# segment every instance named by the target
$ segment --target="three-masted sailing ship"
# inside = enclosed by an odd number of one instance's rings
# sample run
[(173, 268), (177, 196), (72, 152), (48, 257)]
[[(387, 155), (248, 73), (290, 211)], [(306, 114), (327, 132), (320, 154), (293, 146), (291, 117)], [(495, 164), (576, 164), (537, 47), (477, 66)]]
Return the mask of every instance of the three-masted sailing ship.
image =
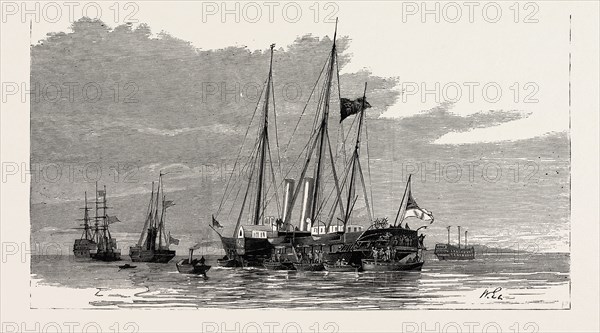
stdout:
[(89, 211), (91, 210), (88, 206), (87, 195), (87, 191), (84, 194), (84, 208), (80, 208), (84, 210), (84, 218), (79, 220), (84, 222), (82, 223), (80, 228), (75, 229), (83, 229), (82, 235), (80, 239), (76, 239), (74, 243), (73, 250), (74, 256), (80, 258), (90, 258), (90, 253), (96, 250), (97, 244), (95, 241), (94, 233), (98, 231), (98, 225), (96, 222), (94, 230), (91, 225), (91, 219), (89, 215)]
[(174, 205), (174, 201), (166, 200), (164, 193), (164, 186), (162, 183), (162, 173), (160, 173), (156, 193), (154, 190), (154, 182), (152, 182), (152, 189), (144, 225), (139, 239), (137, 245), (130, 247), (129, 254), (133, 262), (144, 262), (167, 263), (176, 255), (176, 251), (168, 249), (171, 244), (178, 244), (178, 240), (172, 237), (166, 230), (166, 212), (168, 208)]
[(92, 259), (104, 261), (116, 261), (121, 260), (120, 256), (122, 252), (118, 249), (116, 239), (112, 237), (109, 226), (113, 223), (120, 222), (116, 216), (110, 216), (107, 214), (108, 210), (106, 195), (106, 186), (104, 186), (102, 190), (99, 190), (96, 182), (96, 200), (94, 201), (95, 205), (95, 217), (94, 233), (93, 237), (97, 247), (89, 253)]
[[(402, 200), (393, 225), (385, 218), (374, 219), (371, 205), (373, 200), (369, 197), (360, 157), (361, 143), (366, 127), (365, 110), (371, 107), (366, 98), (367, 84), (361, 97), (353, 100), (339, 97), (339, 69), (336, 44), (337, 24), (332, 47), (324, 67), (315, 84), (323, 82), (317, 103), (315, 117), (309, 139), (291, 168), (285, 175), (280, 171), (281, 183), (276, 181), (276, 169), (273, 164), (280, 165), (271, 152), (269, 122), (273, 66), (273, 44), (268, 77), (259, 102), (263, 100), (259, 134), (249, 159), (244, 168), (248, 176), (243, 196), (233, 235), (229, 238), (219, 232), (221, 225), (217, 219), (223, 205), (234, 191), (227, 186), (217, 213), (212, 219), (212, 227), (220, 236), (226, 255), (219, 263), (230, 266), (259, 264), (271, 269), (289, 269), (316, 270), (326, 267), (336, 267), (343, 271), (342, 262), (350, 270), (357, 268), (379, 270), (419, 270), (423, 263), (421, 252), (424, 236), (402, 224), (404, 219), (411, 216), (433, 222), (432, 213), (418, 207), (412, 195), (409, 177)], [(337, 78), (337, 89), (340, 107), (340, 128), (343, 135), (341, 142), (344, 154), (334, 154), (329, 135), (329, 117), (334, 78)], [(357, 202), (360, 196), (355, 193), (362, 186), (365, 216), (355, 216)], [(300, 222), (296, 225), (291, 221), (296, 201), (302, 199), (300, 207)], [(343, 129), (343, 121), (354, 115), (354, 122), (345, 136)], [(277, 204), (276, 217), (267, 217), (269, 206), (274, 198)], [(287, 177), (294, 168), (300, 172), (297, 188), (296, 181)], [(352, 152), (349, 159), (345, 153), (345, 141), (352, 141)], [(280, 200), (278, 192), (280, 186), (283, 190), (283, 209), (279, 209)], [(277, 141), (276, 114), (273, 109), (275, 136)], [(341, 159), (343, 166), (340, 174), (336, 168)], [(248, 224), (242, 224), (244, 214), (248, 214)], [(303, 111), (301, 119), (312, 97), (312, 92)], [(388, 263), (387, 267), (380, 267), (382, 262)], [(375, 269), (370, 260), (377, 262)], [(365, 231), (363, 224), (370, 225)], [(357, 133), (351, 136), (354, 127)], [(307, 175), (312, 168), (312, 176)]]

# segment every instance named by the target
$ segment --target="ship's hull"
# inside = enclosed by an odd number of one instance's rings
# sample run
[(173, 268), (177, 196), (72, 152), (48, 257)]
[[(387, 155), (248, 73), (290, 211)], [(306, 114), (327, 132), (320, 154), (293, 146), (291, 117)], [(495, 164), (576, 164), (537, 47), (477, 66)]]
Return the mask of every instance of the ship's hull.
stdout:
[(237, 260), (240, 266), (260, 266), (263, 261), (271, 256), (273, 250), (273, 246), (267, 239), (257, 238), (243, 238), (225, 237), (221, 236), (221, 240), (225, 253), (231, 258)]
[(395, 252), (398, 257), (394, 260), (400, 260), (407, 255), (417, 253), (419, 250), (418, 236), (415, 230), (387, 227), (389, 228), (377, 228), (369, 229), (358, 235), (349, 233), (339, 241), (332, 240), (328, 245), (337, 248), (336, 250), (324, 253), (324, 262), (333, 263), (340, 261), (344, 261), (354, 266), (362, 266), (362, 260), (367, 259), (372, 257), (373, 249), (387, 249), (388, 247)]
[(473, 247), (461, 248), (453, 245), (447, 244), (436, 244), (435, 248), (434, 253), (439, 260), (471, 260), (475, 259), (475, 251)]
[(344, 261), (353, 267), (361, 267), (363, 259), (372, 258), (372, 249), (385, 249), (389, 247), (397, 254), (394, 260), (398, 261), (410, 254), (416, 254), (420, 249), (416, 230), (392, 227), (369, 229), (363, 232), (334, 233), (321, 235), (287, 233), (267, 239), (251, 238), (246, 237), (240, 238), (221, 236), (221, 241), (228, 258), (237, 260), (239, 266), (264, 266), (269, 269), (291, 269), (287, 267), (282, 268), (274, 263), (268, 263), (273, 258), (278, 256), (287, 258), (293, 262), (301, 259), (293, 255), (296, 254), (312, 252), (314, 256), (317, 251), (322, 254), (322, 261), (332, 263)]
[(119, 261), (121, 260), (121, 255), (120, 251), (97, 251), (99, 252), (91, 253), (91, 258), (95, 260), (104, 261), (106, 262)]
[(240, 267), (241, 265), (241, 264), (238, 260), (234, 259), (218, 259), (217, 262), (219, 267)]
[(436, 257), (440, 260), (473, 260), (475, 259), (474, 254), (464, 254), (464, 256), (453, 254), (455, 255), (448, 255), (440, 254), (436, 254)]
[(386, 262), (370, 260), (362, 260), (362, 270), (366, 272), (372, 271), (381, 272), (406, 271), (420, 271), (424, 263), (424, 262), (407, 263), (391, 262)]
[(97, 249), (97, 245), (94, 241), (86, 239), (76, 239), (74, 243), (73, 250), (74, 256), (78, 258), (90, 258), (91, 256), (91, 252), (96, 250)]
[(176, 252), (172, 250), (149, 250), (143, 249), (139, 247), (131, 247), (129, 254), (130, 257), (133, 262), (142, 262), (163, 263), (167, 263), (175, 257)]

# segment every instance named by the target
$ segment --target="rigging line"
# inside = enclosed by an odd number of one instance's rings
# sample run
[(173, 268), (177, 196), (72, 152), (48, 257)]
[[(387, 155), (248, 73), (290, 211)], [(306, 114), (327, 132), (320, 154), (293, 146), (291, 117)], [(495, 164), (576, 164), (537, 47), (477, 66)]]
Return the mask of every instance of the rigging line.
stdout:
[[(397, 222), (401, 212), (404, 205), (404, 201), (405, 199), (410, 185), (412, 174), (409, 174), (409, 175), (405, 189), (398, 211), (395, 218), (394, 225), (395, 227), (397, 224)], [(402, 221), (399, 222), (402, 223)]]
[[(341, 141), (344, 142), (348, 140), (352, 131), (354, 127), (354, 126), (357, 122), (358, 117), (354, 117), (351, 124), (347, 134), (344, 134), (343, 130), (341, 133), (342, 138)], [(345, 144), (344, 147), (343, 153), (344, 157), (344, 165), (346, 165), (351, 162), (349, 162), (346, 156), (347, 151), (346, 153)], [(339, 153), (337, 151), (336, 154), (336, 162), (339, 157)]]
[[(233, 203), (237, 202), (237, 200), (242, 189), (242, 187), (240, 186), (233, 201)], [(232, 205), (227, 215), (227, 219), (229, 219), (231, 215), (235, 206), (236, 205)]]
[[(299, 184), (303, 181), (310, 162), (312, 153), (314, 150), (316, 146), (317, 140), (314, 140), (311, 147), (307, 153), (308, 157), (303, 166), (300, 177), (299, 178)], [(291, 204), (290, 206), (293, 207), (296, 201), (300, 191), (301, 187), (302, 186), (297, 186), (292, 197)], [(284, 222), (289, 222), (289, 218), (291, 217), (292, 209), (291, 209), (286, 212), (286, 216), (284, 218)]]
[[(330, 159), (332, 160), (332, 171), (333, 175), (338, 198), (342, 196), (340, 185), (339, 187), (339, 182), (335, 168), (335, 163), (331, 145), (332, 144), (330, 143), (329, 136), (327, 141), (330, 155)], [(342, 201), (335, 199), (339, 203), (342, 214), (343, 215), (344, 213), (343, 206), (341, 202)], [(335, 203), (334, 206), (335, 208)]]
[(273, 79), (271, 77), (271, 84), (272, 88), (271, 90), (272, 94), (273, 112), (274, 119), (275, 135), (277, 152), (277, 156), (279, 173), (280, 175), (282, 174), (281, 165), (280, 148), (278, 136), (277, 115), (275, 102), (274, 87)]
[(249, 179), (248, 184), (244, 198), (243, 202), (242, 203), (240, 213), (237, 220), (236, 225), (236, 226), (233, 232), (235, 233), (233, 235), (235, 238), (236, 234), (236, 233), (240, 225), (246, 201), (250, 188), (250, 186), (252, 182), (252, 178), (254, 170), (254, 166), (253, 169)]
[[(313, 95), (320, 79), (326, 67), (327, 63), (327, 61), (326, 61), (323, 66), (317, 79), (313, 87), (306, 103), (305, 104), (297, 123), (288, 142), (284, 151), (284, 154), (287, 154), (287, 150), (288, 150), (291, 143), (292, 139), (298, 128), (301, 120)], [(328, 58), (326, 59), (329, 59), (329, 55)]]
[[(228, 220), (230, 218), (240, 193), (243, 187), (239, 186), (235, 197), (232, 203), (232, 205), (227, 215)], [(251, 154), (249, 158), (249, 159), (244, 166), (240, 171), (240, 177), (245, 174), (244, 173), (244, 172), (250, 164), (250, 163), (254, 157), (254, 152), (259, 150), (256, 147)], [(233, 192), (233, 188), (232, 186), (232, 190)]]
[(327, 86), (331, 76), (328, 72), (326, 79), (323, 83), (323, 87), (320, 94), (319, 98), (317, 102), (317, 108), (313, 123), (313, 127), (317, 127), (319, 123), (321, 113), (323, 110), (323, 103), (326, 97), (327, 91)]
[(255, 200), (257, 200), (253, 210), (254, 216), (253, 224), (257, 225), (261, 224), (260, 221), (261, 211), (264, 212), (265, 206), (264, 198), (267, 194), (262, 191), (265, 190), (264, 181), (265, 162), (268, 145), (268, 109), (272, 76), (273, 50), (275, 44), (271, 44), (271, 56), (270, 65), (263, 109), (263, 123), (261, 127), (260, 136), (261, 143), (260, 144), (260, 154), (259, 169)]
[(143, 245), (142, 244), (148, 228), (148, 226), (152, 212), (152, 206), (154, 191), (154, 182), (152, 182), (152, 187), (150, 203), (149, 203), (145, 221), (144, 223), (144, 227), (141, 234), (137, 244), (139, 246)]
[[(335, 189), (332, 189), (327, 198), (322, 203), (320, 206), (318, 211), (321, 212), (323, 208), (324, 209), (326, 205), (329, 201), (334, 192)], [(348, 174), (350, 170), (350, 167), (351, 163), (349, 163), (346, 167), (344, 171), (344, 177), (341, 186), (342, 189), (346, 183), (347, 177), (348, 179)], [(331, 215), (330, 217), (330, 221), (331, 221), (333, 217)], [(331, 207), (335, 207), (336, 206), (335, 204)], [(335, 200), (339, 201), (339, 198)]]
[[(248, 134), (257, 111), (260, 104), (260, 97), (256, 105), (250, 122), (246, 130), (242, 144), (239, 149), (238, 154), (234, 163), (233, 169), (231, 174), (228, 180), (225, 191), (218, 208), (216, 214), (217, 218), (221, 210), (225, 200), (225, 194), (226, 194), (230, 184), (231, 179), (237, 165), (247, 138)], [(265, 89), (264, 84), (260, 95), (261, 97)]]
[[(343, 174), (344, 174), (342, 183), (341, 182), (340, 188), (342, 188), (343, 189), (345, 185), (348, 178), (348, 175), (350, 171), (352, 163), (349, 162), (345, 167), (344, 170)], [(334, 192), (335, 188), (332, 188), (326, 200), (323, 201), (319, 207), (319, 210), (323, 209), (323, 208), (329, 201)]]
[[(298, 155), (296, 159), (291, 166), (280, 183), (279, 184), (276, 189), (278, 191), (281, 185), (283, 185), (283, 184), (285, 180), (294, 169), (298, 162), (302, 156), (305, 149), (306, 151), (308, 147), (309, 147), (311, 142), (317, 139), (314, 139), (314, 136), (319, 133), (315, 131), (317, 130), (313, 130), (313, 132), (302, 150)], [(269, 202), (273, 200), (274, 196), (273, 194), (269, 200)], [(307, 153), (308, 155), (308, 150)]]
[[(248, 162), (246, 170), (244, 172), (249, 175), (248, 180), (248, 186), (247, 184), (248, 189), (252, 187), (252, 179), (254, 175), (254, 171), (256, 167), (256, 163), (258, 158), (258, 152), (260, 149), (260, 144), (257, 140), (257, 143), (255, 149), (252, 153), (251, 157)], [(249, 214), (252, 214), (252, 211), (254, 206), (252, 206), (252, 200), (250, 203), (250, 208), (248, 211)], [(250, 195), (249, 193), (250, 198), (253, 198), (252, 193), (255, 193), (253, 192), (252, 191)], [(243, 189), (242, 185), (239, 190)], [(245, 208), (242, 206), (241, 211)]]
[[(270, 144), (269, 140), (265, 140), (267, 141), (267, 148), (269, 155), (269, 160), (272, 177), (273, 183), (271, 184), (276, 184), (275, 173), (273, 166), (270, 148)], [(281, 208), (279, 198), (278, 192), (276, 189), (275, 193), (277, 212), (278, 216), (279, 216)], [(265, 208), (266, 206), (266, 194), (272, 185), (268, 187), (266, 192), (265, 193)]]
[[(227, 193), (232, 177), (235, 172), (242, 154), (243, 148), (245, 147), (248, 134), (251, 127), (260, 103), (261, 99), (259, 97), (259, 100), (253, 114), (253, 116), (246, 131), (243, 142), (236, 158), (232, 172), (229, 178), (225, 192), (224, 191), (222, 201), (220, 207), (217, 213), (217, 217), (225, 201), (228, 199), (231, 192)], [(249, 161), (242, 167), (241, 173), (247, 166)], [(261, 96), (265, 88), (263, 84), (263, 89), (260, 96)], [(260, 141), (256, 140), (255, 145)], [(229, 189), (233, 192), (233, 187)]]
[(365, 197), (365, 202), (369, 216), (370, 222), (374, 221), (373, 220), (373, 214), (371, 210), (371, 208), (369, 204), (369, 200), (367, 194), (367, 190), (365, 184), (364, 178), (360, 161), (361, 160), (357, 158), (357, 164), (361, 181), (363, 189), (363, 193)]
[(365, 114), (364, 122), (365, 134), (366, 143), (367, 163), (367, 168), (369, 180), (369, 188), (371, 204), (371, 209), (372, 217), (376, 216), (375, 215), (374, 207), (373, 192), (372, 180), (370, 164), (369, 139), (367, 122), (367, 118)]
[(357, 122), (359, 118), (360, 117), (354, 117), (354, 118), (350, 127), (348, 130), (348, 132), (343, 139), (344, 141), (348, 140), (352, 132), (352, 130), (354, 126)]
[[(252, 162), (253, 164), (252, 159), (254, 158), (254, 154), (257, 153), (259, 144), (260, 144), (260, 139), (261, 138), (257, 137), (254, 143), (254, 147), (250, 150), (250, 154), (245, 164), (239, 170), (240, 174), (243, 174), (247, 169)], [(224, 200), (226, 201), (229, 197), (234, 189), (234, 187), (232, 186), (229, 193), (224, 193), (224, 196), (227, 195)], [(235, 165), (229, 178), (231, 179), (233, 175), (236, 171)], [(239, 157), (241, 157), (241, 151)], [(239, 167), (239, 162), (237, 162), (237, 163)]]
[(254, 221), (253, 217), (256, 213), (257, 206), (256, 201), (258, 191), (258, 187), (262, 185), (257, 180), (254, 185), (251, 180), (254, 176), (254, 173), (256, 169), (256, 165), (261, 162), (259, 162), (259, 152), (262, 148), (262, 139), (258, 144), (257, 150), (256, 154), (252, 163), (252, 168), (250, 172), (251, 176), (248, 182), (252, 184), (248, 187), (252, 189), (249, 194), (249, 198), (251, 198), (249, 205), (248, 216), (248, 221)]
[[(242, 177), (249, 166), (249, 165), (253, 164), (254, 155), (258, 150), (258, 142), (257, 142), (248, 159), (245, 164), (240, 171), (239, 177)], [(239, 186), (235, 197), (232, 203), (233, 203), (231, 207), (227, 216), (228, 219), (235, 208), (235, 204), (243, 187)], [(228, 199), (231, 194), (231, 192), (230, 192), (227, 197)], [(232, 186), (231, 190), (232, 192), (234, 188)], [(232, 170), (232, 174), (236, 171)]]
[[(341, 84), (339, 72), (339, 60), (336, 63), (336, 72), (338, 85), (338, 101), (342, 100), (341, 99)], [(345, 149), (345, 141), (342, 141), (341, 146), (342, 144), (342, 149), (344, 157), (344, 165), (347, 161), (347, 155)], [(342, 135), (343, 133), (343, 122), (340, 122), (340, 127)], [(337, 48), (336, 51), (336, 59), (339, 59), (337, 56)], [(340, 104), (340, 108), (341, 110), (341, 106)]]
[[(320, 185), (323, 161), (323, 151), (324, 141), (328, 135), (327, 131), (330, 106), (330, 102), (332, 78), (335, 60), (335, 54), (336, 46), (335, 37), (337, 32), (337, 28), (334, 38), (328, 70), (327, 79), (325, 83), (323, 106), (323, 115), (319, 125), (320, 129), (319, 146), (317, 157), (317, 163), (315, 168), (314, 189), (312, 197), (311, 220), (314, 221), (317, 219), (316, 210), (319, 198), (324, 193), (324, 189)], [(317, 120), (315, 119), (315, 125)]]
[[(347, 141), (349, 138), (352, 132), (352, 130), (354, 126), (357, 122), (358, 117), (354, 117), (351, 124), (349, 130), (348, 128), (347, 134), (342, 131), (340, 135), (342, 137), (341, 140), (343, 142)], [(347, 158), (346, 157), (346, 151), (345, 148), (343, 152), (345, 157), (344, 160), (344, 164), (347, 164), (348, 162)], [(336, 161), (339, 156), (339, 151), (336, 151)], [(342, 121), (341, 126), (343, 123)]]
[[(259, 141), (257, 140), (249, 158), (245, 165), (240, 169), (240, 173), (243, 174), (243, 173), (248, 167), (254, 155), (255, 151), (257, 151), (257, 147), (259, 143)], [(225, 192), (224, 191), (223, 199), (223, 203), (229, 198), (231, 194), (234, 189), (233, 185), (230, 189), (229, 193)], [(229, 178), (231, 179), (233, 175), (235, 172), (235, 167), (234, 167), (231, 173)], [(217, 213), (220, 213), (223, 205), (222, 203)]]

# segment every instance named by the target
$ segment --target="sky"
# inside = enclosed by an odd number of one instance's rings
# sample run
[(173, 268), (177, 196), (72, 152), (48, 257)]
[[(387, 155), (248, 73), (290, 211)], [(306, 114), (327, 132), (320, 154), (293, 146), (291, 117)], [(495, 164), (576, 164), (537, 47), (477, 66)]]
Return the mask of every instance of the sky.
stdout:
[[(474, 242), (502, 247), (512, 242), (541, 244), (543, 251), (568, 251), (570, 187), (569, 115), (568, 96), (569, 16), (548, 6), (521, 8), (517, 24), (511, 4), (500, 4), (503, 13), (496, 23), (489, 23), (475, 10), (472, 24), (467, 16), (450, 24), (448, 11), (437, 24), (432, 16), (404, 15), (402, 4), (347, 2), (336, 8), (321, 8), (315, 23), (313, 3), (299, 3), (304, 15), (294, 24), (275, 12), (273, 25), (265, 18), (254, 24), (244, 15), (237, 24), (233, 16), (208, 15), (200, 3), (181, 2), (169, 7), (146, 1), (136, 8), (134, 30), (141, 22), (148, 25), (155, 38), (165, 31), (170, 37), (155, 41), (123, 30), (111, 33), (105, 44), (97, 43), (96, 26), (69, 36), (70, 22), (32, 24), (32, 81), (40, 83), (69, 80), (75, 82), (94, 81), (104, 83), (131, 80), (139, 84), (140, 104), (112, 103), (108, 94), (101, 103), (32, 102), (31, 124), (32, 162), (84, 168), (84, 163), (101, 161), (112, 202), (124, 225), (115, 226), (123, 250), (137, 240), (140, 219), (150, 187), (159, 170), (177, 169), (178, 175), (169, 177), (169, 193), (178, 204), (169, 218), (175, 234), (184, 235), (179, 251), (199, 240), (193, 238), (206, 230), (204, 221), (217, 209), (224, 182), (203, 170), (216, 160), (234, 158), (241, 140), (252, 105), (201, 100), (197, 93), (201, 82), (213, 80), (252, 80), (264, 77), (268, 45), (276, 42), (275, 89), (290, 79), (311, 86), (330, 46), (324, 36), (332, 36), (335, 24), (324, 19), (327, 13), (337, 9), (339, 41), (350, 44), (341, 54), (351, 60), (342, 69), (342, 94), (352, 92), (366, 80), (370, 82), (369, 98), (380, 119), (369, 119), (374, 189), (379, 214), (393, 216), (404, 187), (409, 166), (424, 166), (416, 173), (413, 190), (420, 205), (435, 212), (438, 223), (429, 228), (429, 243), (446, 240), (445, 224), (467, 227)], [(73, 236), (66, 231), (77, 217), (83, 191), (92, 191), (93, 183), (63, 179), (32, 182), (32, 240), (43, 242), (58, 240), (71, 244)], [(500, 182), (479, 174), (473, 181), (466, 176), (457, 181), (445, 172), (436, 176), (438, 162), (443, 168), (476, 164), (500, 168), (504, 172)], [(111, 182), (112, 170), (118, 162), (136, 166), (136, 183)], [(304, 101), (284, 101), (278, 104), (286, 130), (293, 124), (287, 117), (296, 117)], [(110, 29), (124, 23), (123, 11), (117, 23), (109, 16), (115, 12), (106, 6), (102, 20)], [(311, 33), (315, 38), (297, 39)]]
[[(318, 36), (332, 36), (334, 29), (334, 17), (339, 17), (338, 30), (340, 35), (350, 36), (352, 61), (342, 72), (351, 72), (366, 68), (375, 75), (398, 78), (397, 90), (404, 92), (401, 98), (381, 116), (392, 118), (408, 117), (433, 108), (445, 100), (453, 102), (452, 112), (461, 115), (491, 110), (514, 110), (529, 116), (517, 121), (487, 128), (448, 134), (440, 138), (437, 143), (459, 144), (531, 138), (544, 133), (568, 131), (568, 85), (569, 15), (551, 4), (539, 3), (515, 7), (509, 2), (486, 7), (450, 6), (444, 3), (422, 5), (416, 2), (352, 2), (321, 4), (302, 2), (272, 7), (260, 2), (250, 5), (240, 2), (237, 11), (234, 3), (207, 2), (203, 3), (183, 2), (167, 6), (162, 2), (149, 1), (126, 7), (122, 4), (118, 11), (108, 3), (101, 3), (101, 20), (113, 27), (124, 22), (147, 23), (155, 34), (164, 31), (201, 49), (215, 49), (241, 44), (251, 49), (264, 49), (272, 43), (287, 47), (296, 37), (309, 33)], [(43, 20), (33, 24), (32, 43), (44, 38), (47, 32), (66, 31), (70, 24), (67, 8), (62, 8), (62, 14), (55, 24)], [(72, 17), (83, 14), (83, 8), (74, 8)], [(96, 16), (95, 8), (87, 8), (88, 17)], [(299, 7), (301, 14), (296, 16)]]

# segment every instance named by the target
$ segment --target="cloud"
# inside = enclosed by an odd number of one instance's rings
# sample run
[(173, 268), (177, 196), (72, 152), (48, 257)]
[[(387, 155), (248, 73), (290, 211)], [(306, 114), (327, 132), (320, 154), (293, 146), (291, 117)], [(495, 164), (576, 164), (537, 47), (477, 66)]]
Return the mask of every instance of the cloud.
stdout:
[[(498, 110), (490, 111), (482, 111), (467, 115), (460, 115), (450, 111), (454, 106), (450, 103), (444, 103), (436, 107), (409, 117), (398, 119), (401, 123), (408, 131), (413, 132), (415, 141), (418, 141), (436, 144), (451, 144), (485, 142), (495, 141), (498, 136), (491, 136), (486, 134), (502, 131), (502, 126), (509, 124), (514, 124), (529, 117), (530, 113), (515, 111)], [(516, 138), (521, 139), (526, 137)]]
[(225, 124), (214, 124), (212, 125), (197, 127), (192, 128), (188, 127), (172, 129), (160, 129), (149, 127), (138, 127), (134, 129), (141, 133), (162, 136), (176, 136), (182, 134), (191, 132), (204, 131), (219, 134), (223, 134), (234, 135), (239, 134), (238, 130), (234, 126), (230, 126)]

